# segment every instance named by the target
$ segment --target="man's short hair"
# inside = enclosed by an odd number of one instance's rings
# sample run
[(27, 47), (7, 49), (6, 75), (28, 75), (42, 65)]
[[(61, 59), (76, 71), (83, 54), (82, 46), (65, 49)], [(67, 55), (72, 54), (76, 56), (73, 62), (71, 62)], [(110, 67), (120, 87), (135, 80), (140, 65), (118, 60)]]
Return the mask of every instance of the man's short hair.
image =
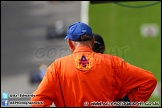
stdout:
[(80, 39), (81, 37), (81, 41), (88, 41), (93, 39), (94, 38), (86, 34), (82, 34), (84, 35), (81, 35)]

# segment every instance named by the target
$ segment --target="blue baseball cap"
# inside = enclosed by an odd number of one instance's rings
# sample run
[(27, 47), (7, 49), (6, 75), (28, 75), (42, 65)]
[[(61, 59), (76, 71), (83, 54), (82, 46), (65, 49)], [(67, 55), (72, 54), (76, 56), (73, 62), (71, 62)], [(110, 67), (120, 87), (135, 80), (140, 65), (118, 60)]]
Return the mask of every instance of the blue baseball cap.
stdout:
[(68, 29), (67, 34), (65, 38), (65, 39), (69, 39), (73, 41), (82, 41), (81, 36), (85, 34), (86, 35), (88, 35), (91, 39), (93, 36), (92, 29), (90, 28), (91, 27), (86, 24), (81, 22), (75, 22), (75, 23), (69, 26)]

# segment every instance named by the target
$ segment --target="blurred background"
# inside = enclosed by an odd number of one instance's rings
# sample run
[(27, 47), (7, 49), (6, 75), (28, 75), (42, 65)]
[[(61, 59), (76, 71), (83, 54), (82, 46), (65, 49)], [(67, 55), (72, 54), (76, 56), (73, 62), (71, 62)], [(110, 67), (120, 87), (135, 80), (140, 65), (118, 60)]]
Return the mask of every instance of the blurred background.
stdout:
[[(4, 92), (19, 94), (20, 93), (26, 93), (31, 94), (37, 88), (41, 78), (44, 74), (43, 73), (50, 64), (56, 59), (63, 56), (70, 54), (70, 52), (66, 42), (64, 38), (66, 34), (67, 27), (71, 24), (77, 21), (82, 21), (88, 24), (92, 27), (94, 33), (102, 35), (106, 44), (106, 53), (117, 55), (121, 57), (126, 61), (130, 63), (153, 72), (158, 80), (158, 84), (153, 94), (150, 99), (152, 101), (157, 101), (161, 102), (161, 60), (160, 56), (161, 46), (160, 48), (161, 40), (161, 3), (155, 4), (158, 1), (135, 2), (120, 2), (120, 5), (114, 2), (104, 3), (98, 2), (68, 1), (1, 1), (1, 93)], [(16, 101), (29, 101), (29, 98), (9, 98), (9, 100)], [(15, 105), (11, 105), (9, 106), (18, 107)], [(23, 107), (27, 107), (26, 105), (22, 105)], [(154, 3), (155, 5), (149, 5)], [(37, 77), (39, 73), (40, 77)]]
[[(81, 1), (1, 1), (1, 92), (15, 93), (19, 94), (20, 93), (26, 93), (31, 94), (38, 86), (39, 82), (33, 81), (32, 76), (33, 73), (38, 73), (41, 69), (39, 68), (45, 68), (51, 64), (55, 59), (65, 55), (70, 54), (70, 52), (65, 39), (64, 41), (65, 34), (66, 36), (65, 32), (68, 26), (76, 21), (80, 21)], [(29, 100), (29, 98), (23, 99), (25, 98), (11, 98), (8, 100), (23, 100), (21, 101)], [(18, 105), (25, 107), (27, 105)], [(13, 105), (13, 107), (17, 107), (17, 105)]]
[(104, 39), (106, 46), (106, 51), (105, 53), (116, 55), (123, 58), (125, 61), (142, 68), (151, 71), (154, 75), (157, 78), (158, 82), (157, 86), (149, 100), (153, 102), (158, 101), (161, 107), (161, 1), (127, 1), (119, 2), (93, 1), (89, 6), (89, 25), (91, 26), (94, 33), (98, 33), (102, 35)]

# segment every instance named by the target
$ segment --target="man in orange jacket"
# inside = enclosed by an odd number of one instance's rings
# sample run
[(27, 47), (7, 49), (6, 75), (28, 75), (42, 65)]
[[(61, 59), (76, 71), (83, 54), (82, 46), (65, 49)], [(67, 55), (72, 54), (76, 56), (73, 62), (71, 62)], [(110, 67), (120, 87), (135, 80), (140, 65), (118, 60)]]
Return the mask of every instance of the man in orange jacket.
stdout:
[(34, 93), (36, 96), (30, 99), (33, 102), (37, 102), (42, 101), (42, 104), (32, 104), (32, 107), (37, 106), (45, 106), (50, 107), (54, 101), (55, 107), (60, 106), (114, 106), (118, 104), (111, 102), (117, 101), (121, 101), (121, 100), (125, 101), (136, 102), (143, 102), (147, 101), (150, 97), (156, 86), (157, 81), (153, 74), (150, 72), (130, 64), (124, 61), (123, 59), (113, 55), (97, 53), (92, 50), (92, 46), (94, 45), (94, 40), (91, 28), (87, 24), (80, 22), (76, 22), (69, 26), (67, 33), (66, 39), (72, 54), (56, 59), (48, 68), (43, 79), (37, 89)]

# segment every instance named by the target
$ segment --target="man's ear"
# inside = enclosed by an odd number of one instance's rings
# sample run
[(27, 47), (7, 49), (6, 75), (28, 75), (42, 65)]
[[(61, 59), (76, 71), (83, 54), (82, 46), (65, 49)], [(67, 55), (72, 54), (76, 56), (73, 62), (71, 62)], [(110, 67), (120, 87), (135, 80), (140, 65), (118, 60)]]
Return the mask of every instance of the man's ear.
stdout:
[(74, 46), (71, 40), (69, 39), (67, 39), (67, 42), (71, 51), (73, 52), (74, 50)]

